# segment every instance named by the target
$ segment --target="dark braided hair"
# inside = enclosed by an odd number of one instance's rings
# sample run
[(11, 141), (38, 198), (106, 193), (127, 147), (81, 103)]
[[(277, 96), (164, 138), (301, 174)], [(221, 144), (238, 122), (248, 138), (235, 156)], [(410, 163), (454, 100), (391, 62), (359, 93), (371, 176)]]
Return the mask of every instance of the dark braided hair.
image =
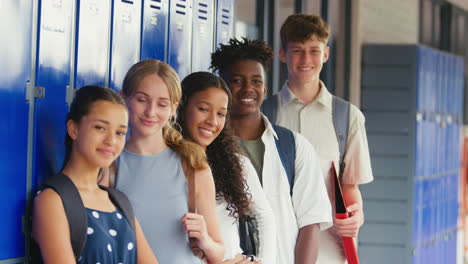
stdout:
[[(227, 203), (227, 210), (231, 212), (229, 215), (236, 218), (245, 219), (249, 214), (250, 210), (249, 205), (251, 196), (248, 192), (245, 177), (244, 179), (243, 168), (240, 162), (239, 156), (242, 152), (240, 146), (232, 132), (229, 126), (228, 116), (227, 114), (224, 128), (214, 140), (206, 149), (206, 153), (211, 170), (214, 178), (216, 193), (216, 200), (223, 198)], [(224, 81), (220, 78), (213, 74), (208, 72), (196, 72), (187, 76), (182, 82), (182, 96), (181, 103), (178, 109), (179, 113), (177, 121), (184, 137), (188, 138), (184, 117), (187, 111), (191, 110), (186, 108), (192, 95), (213, 87), (223, 90), (228, 96), (230, 105), (231, 97), (231, 93)]]
[(222, 75), (231, 65), (240, 60), (253, 60), (259, 62), (263, 67), (266, 72), (269, 68), (273, 57), (273, 52), (271, 48), (264, 41), (260, 40), (250, 40), (246, 38), (239, 39), (231, 38), (227, 44), (221, 44), (219, 48), (217, 48), (215, 52), (211, 54), (211, 64), (210, 68), (218, 72)]

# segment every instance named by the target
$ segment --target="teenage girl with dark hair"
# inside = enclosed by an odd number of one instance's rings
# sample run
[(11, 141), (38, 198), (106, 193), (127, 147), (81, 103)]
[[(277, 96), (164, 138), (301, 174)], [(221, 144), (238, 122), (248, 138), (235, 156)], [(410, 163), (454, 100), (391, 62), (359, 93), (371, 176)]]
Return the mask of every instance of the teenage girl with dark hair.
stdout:
[[(148, 59), (137, 63), (131, 67), (125, 77), (121, 93), (125, 99), (129, 108), (130, 118), (130, 133), (124, 150), (116, 163), (117, 170), (116, 179), (110, 178), (110, 184), (127, 194), (135, 209), (135, 213), (141, 222), (142, 227), (150, 245), (158, 259), (162, 263), (193, 264), (202, 262), (201, 258), (212, 264), (219, 264), (222, 260), (224, 250), (216, 216), (215, 188), (212, 176), (203, 150), (196, 144), (183, 140), (182, 135), (173, 127), (176, 117), (176, 112), (181, 95), (180, 81), (175, 71), (167, 64), (161, 61)], [(189, 213), (190, 206), (193, 211)]]
[(217, 212), (225, 247), (224, 263), (254, 263), (241, 255), (242, 251), (239, 244), (238, 219), (245, 219), (250, 215), (255, 215), (258, 221), (259, 233), (259, 259), (265, 263), (270, 264), (275, 264), (276, 232), (273, 214), (264, 194), (254, 168), (248, 159), (241, 155), (240, 145), (235, 139), (228, 125), (228, 109), (231, 98), (230, 91), (222, 79), (208, 72), (197, 72), (189, 75), (182, 81), (182, 100), (179, 109), (178, 123), (185, 137), (198, 144), (205, 150), (213, 175), (216, 188)]
[(67, 117), (66, 154), (64, 166), (58, 177), (68, 177), (77, 189), (86, 211), (88, 224), (86, 241), (78, 261), (73, 251), (69, 225), (62, 200), (58, 193), (49, 188), (44, 190), (37, 195), (34, 201), (33, 224), (32, 237), (38, 244), (44, 263), (104, 263), (158, 263), (143, 234), (139, 223), (135, 220), (135, 232), (131, 227), (124, 215), (110, 199), (108, 192), (98, 186), (98, 180), (101, 169), (109, 166), (121, 152), (125, 143), (125, 135), (127, 131), (128, 115), (125, 103), (119, 95), (110, 89), (94, 86), (86, 86), (77, 91)]

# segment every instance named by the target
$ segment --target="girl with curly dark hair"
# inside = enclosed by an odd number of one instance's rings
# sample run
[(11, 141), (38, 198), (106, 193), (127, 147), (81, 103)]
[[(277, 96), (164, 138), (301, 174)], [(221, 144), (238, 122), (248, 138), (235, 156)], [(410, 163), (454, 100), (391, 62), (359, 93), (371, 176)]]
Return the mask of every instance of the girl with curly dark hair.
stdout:
[(245, 219), (254, 214), (258, 221), (259, 237), (259, 259), (268, 264), (275, 263), (273, 251), (276, 247), (276, 232), (273, 214), (264, 194), (255, 170), (249, 160), (241, 154), (241, 149), (239, 144), (229, 128), (228, 113), (231, 97), (230, 91), (222, 79), (208, 72), (197, 72), (189, 75), (182, 82), (182, 99), (179, 108), (178, 123), (184, 137), (198, 144), (206, 150), (206, 154), (211, 168), (215, 183), (217, 203), (217, 212), (225, 247), (224, 263), (259, 263), (243, 258), (239, 242), (238, 219)]

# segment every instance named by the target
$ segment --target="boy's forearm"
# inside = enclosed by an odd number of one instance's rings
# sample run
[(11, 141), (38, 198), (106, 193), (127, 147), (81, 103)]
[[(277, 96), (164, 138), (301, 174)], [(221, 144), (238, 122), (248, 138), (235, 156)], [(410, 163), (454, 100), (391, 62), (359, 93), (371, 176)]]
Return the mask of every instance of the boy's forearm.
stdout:
[(342, 188), (343, 196), (346, 206), (347, 206), (351, 205), (355, 203), (359, 204), (362, 209), (363, 204), (362, 197), (361, 193), (357, 184), (343, 184)]
[(320, 231), (319, 224), (313, 224), (304, 227), (299, 230), (298, 238), (296, 243), (295, 254), (295, 264), (305, 264), (316, 263), (318, 255), (319, 245), (319, 235)]

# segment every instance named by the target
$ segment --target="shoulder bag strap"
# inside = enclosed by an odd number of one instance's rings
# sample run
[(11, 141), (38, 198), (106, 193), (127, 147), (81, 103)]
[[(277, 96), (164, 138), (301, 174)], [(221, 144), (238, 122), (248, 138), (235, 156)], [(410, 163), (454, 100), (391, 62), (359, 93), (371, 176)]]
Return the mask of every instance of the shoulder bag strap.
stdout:
[(103, 186), (98, 186), (102, 189), (107, 191), (109, 195), (109, 197), (113, 203), (117, 207), (122, 211), (125, 217), (129, 223), (132, 229), (135, 230), (135, 218), (133, 208), (127, 196), (120, 191), (116, 189)]
[(54, 176), (41, 185), (40, 189), (51, 188), (58, 193), (61, 198), (69, 225), (71, 243), (76, 261), (78, 260), (86, 242), (87, 236), (87, 214), (82, 200), (78, 190), (72, 181), (64, 174), (61, 173)]
[(261, 111), (266, 115), (271, 123), (274, 124), (276, 123), (277, 117), (278, 102), (279, 98), (277, 94), (270, 96), (265, 100), (264, 101), (261, 107)]
[(287, 175), (290, 188), (290, 194), (292, 197), (294, 183), (295, 179), (295, 171), (296, 149), (295, 140), (294, 135), (292, 131), (281, 126), (273, 125), (273, 127), (279, 139), (275, 139), (275, 143), (283, 166), (285, 170)]
[(344, 158), (346, 151), (347, 140), (349, 127), (349, 123), (350, 103), (336, 96), (333, 96), (332, 107), (332, 113), (333, 123), (336, 135), (337, 140), (339, 145), (340, 158), (339, 169), (339, 174), (338, 176), (341, 182), (346, 164), (344, 163)]

